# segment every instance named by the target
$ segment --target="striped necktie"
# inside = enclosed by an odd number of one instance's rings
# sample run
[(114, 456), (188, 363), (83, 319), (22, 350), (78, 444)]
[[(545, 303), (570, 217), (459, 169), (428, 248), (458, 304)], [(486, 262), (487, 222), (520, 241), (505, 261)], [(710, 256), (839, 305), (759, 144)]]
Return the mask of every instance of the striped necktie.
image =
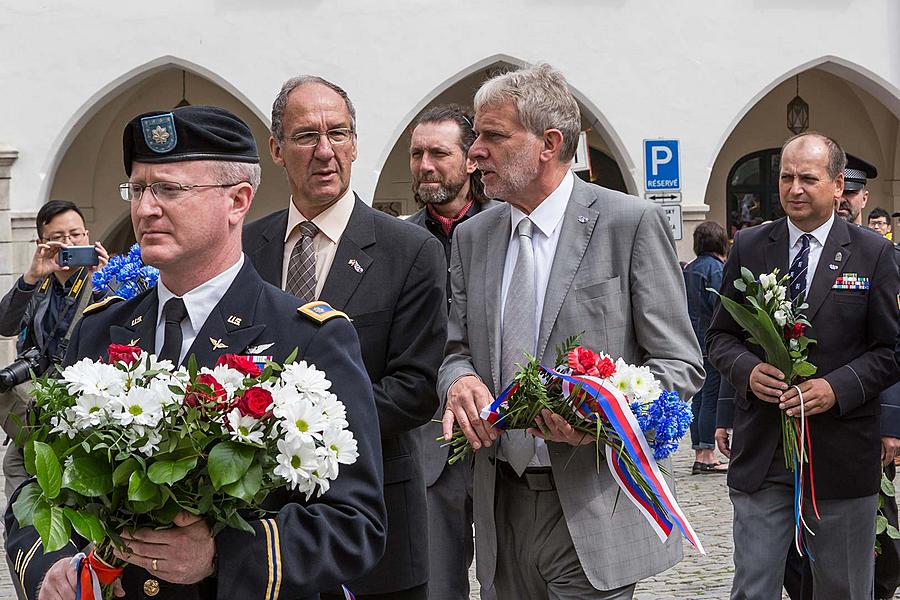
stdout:
[(801, 247), (798, 253), (792, 262), (789, 271), (789, 289), (791, 300), (793, 301), (800, 297), (799, 303), (804, 299), (807, 287), (807, 281), (808, 261), (810, 249), (810, 241), (812, 237), (810, 234), (804, 234), (799, 238), (801, 242)]
[(317, 226), (308, 220), (298, 224), (301, 236), (293, 248), (289, 261), (286, 290), (293, 295), (300, 299), (305, 303), (315, 300), (316, 278), (316, 257), (313, 239), (319, 230)]

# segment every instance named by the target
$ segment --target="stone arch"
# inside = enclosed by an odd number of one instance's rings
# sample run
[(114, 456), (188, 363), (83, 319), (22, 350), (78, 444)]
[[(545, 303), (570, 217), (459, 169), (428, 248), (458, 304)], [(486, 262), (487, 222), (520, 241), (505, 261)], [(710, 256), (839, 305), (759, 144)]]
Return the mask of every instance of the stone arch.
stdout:
[[(506, 54), (495, 54), (468, 66), (437, 84), (415, 105), (407, 112), (391, 134), (381, 152), (377, 164), (381, 164), (373, 204), (391, 212), (408, 214), (413, 206), (409, 186), (408, 171), (400, 167), (399, 163), (405, 163), (405, 158), (401, 159), (408, 146), (410, 125), (421, 112), (434, 104), (451, 101), (463, 104), (471, 104), (471, 98), (480, 83), (498, 71), (525, 67), (528, 62)], [(638, 193), (638, 184), (634, 177), (634, 166), (624, 144), (603, 113), (588, 97), (575, 88), (570, 88), (581, 108), (583, 128), (589, 130), (589, 144), (592, 150), (596, 150), (613, 160), (619, 171), (610, 179), (621, 183), (625, 191), (634, 194)]]
[(114, 185), (125, 178), (121, 155), (121, 132), (128, 120), (141, 112), (172, 107), (182, 99), (182, 85), (184, 81), (187, 100), (193, 104), (216, 104), (234, 112), (250, 125), (259, 146), (265, 184), (260, 187), (249, 218), (256, 218), (282, 206), (289, 195), (287, 184), (279, 169), (272, 163), (266, 147), (269, 125), (268, 117), (233, 84), (206, 68), (175, 56), (163, 56), (135, 67), (109, 82), (90, 96), (70, 118), (52, 146), (45, 172), (49, 175), (43, 182), (40, 194), (42, 203), (51, 198), (68, 198), (86, 207), (85, 214), (94, 239), (110, 239), (115, 247), (110, 251), (122, 251), (121, 245), (131, 240), (128, 206), (119, 199)]

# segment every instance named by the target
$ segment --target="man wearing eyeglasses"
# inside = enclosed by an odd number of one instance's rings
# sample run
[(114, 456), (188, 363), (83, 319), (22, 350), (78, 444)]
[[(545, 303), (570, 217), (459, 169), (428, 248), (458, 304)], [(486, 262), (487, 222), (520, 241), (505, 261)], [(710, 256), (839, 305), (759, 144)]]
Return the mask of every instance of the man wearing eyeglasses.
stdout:
[[(51, 200), (42, 206), (35, 219), (38, 237), (30, 266), (0, 301), (0, 335), (17, 336), (16, 349), (19, 363), (25, 356), (30, 365), (37, 364), (36, 374), (41, 375), (53, 365), (59, 365), (64, 358), (68, 333), (84, 308), (92, 299), (91, 275), (97, 269), (105, 265), (108, 259), (107, 252), (99, 242), (94, 243), (100, 263), (97, 267), (62, 267), (57, 262), (58, 251), (63, 247), (91, 245), (82, 212), (74, 203), (63, 200)], [(29, 377), (7, 391), (0, 387), (0, 422), (10, 441), (14, 442), (26, 412), (31, 386)], [(13, 445), (9, 445), (4, 457), (3, 468), (7, 499), (27, 477), (21, 454)], [(19, 373), (26, 374), (28, 369), (19, 369)]]
[[(426, 491), (414, 430), (431, 419), (438, 405), (435, 384), (446, 335), (445, 260), (441, 243), (423, 229), (372, 209), (351, 191), (351, 166), (357, 155), (356, 120), (354, 108), (344, 89), (321, 78), (308, 76), (287, 80), (274, 102), (269, 150), (275, 163), (285, 169), (292, 193), (288, 207), (247, 226), (243, 234), (246, 251), (263, 278), (306, 301), (321, 299), (350, 316), (359, 335), (364, 362), (372, 383), (381, 432), (384, 466), (384, 496), (388, 512), (387, 547), (381, 562), (361, 578), (348, 584), (358, 600), (414, 600), (426, 598), (428, 573)], [(325, 594), (324, 599), (344, 597)]]
[[(254, 534), (227, 527), (214, 536), (204, 518), (181, 512), (168, 528), (142, 528), (122, 534), (131, 553), (116, 555), (127, 563), (116, 594), (128, 598), (162, 600), (242, 600), (248, 598), (319, 599), (319, 592), (357, 577), (376, 562), (383, 550), (385, 522), (380, 447), (375, 406), (355, 332), (348, 320), (322, 303), (310, 307), (262, 280), (242, 252), (241, 235), (244, 219), (260, 181), (259, 156), (250, 128), (240, 118), (218, 107), (188, 106), (143, 114), (128, 122), (123, 138), (124, 167), (129, 179), (119, 187), (123, 200), (129, 202), (133, 228), (145, 262), (160, 269), (159, 284), (127, 301), (111, 300), (90, 308), (73, 333), (65, 365), (84, 357), (107, 357), (109, 343), (136, 346), (183, 366), (193, 355), (199, 367), (213, 367), (223, 354), (237, 354), (256, 360), (263, 355), (280, 364), (293, 352), (326, 373), (332, 391), (346, 406), (346, 419), (358, 445), (358, 461), (342, 467), (327, 494), (313, 499), (286, 487), (269, 495), (262, 503), (266, 517), (249, 519)], [(7, 553), (29, 599), (76, 600), (76, 574), (70, 557), (87, 543), (73, 532), (71, 542), (57, 552), (43, 554), (34, 527), (20, 527), (11, 510), (6, 513)]]

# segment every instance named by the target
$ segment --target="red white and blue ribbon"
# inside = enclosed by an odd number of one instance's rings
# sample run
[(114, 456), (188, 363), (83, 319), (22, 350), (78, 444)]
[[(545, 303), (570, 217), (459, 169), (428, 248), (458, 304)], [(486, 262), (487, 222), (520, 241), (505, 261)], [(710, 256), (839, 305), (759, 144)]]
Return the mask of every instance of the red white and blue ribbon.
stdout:
[[(642, 514), (662, 541), (666, 540), (676, 525), (685, 537), (701, 554), (705, 554), (702, 544), (680, 507), (662, 475), (645, 438), (624, 394), (605, 380), (596, 377), (567, 375), (542, 366), (541, 370), (545, 376), (561, 380), (563, 395), (569, 398), (574, 410), (586, 420), (595, 421), (599, 415), (611, 426), (622, 441), (626, 452), (638, 469), (641, 478), (652, 492), (656, 502), (652, 501), (642, 490), (624, 464), (618, 450), (607, 446), (605, 451), (610, 472), (622, 491)], [(499, 428), (503, 427), (503, 409), (508, 407), (508, 401), (518, 388), (518, 383), (513, 383), (505, 389), (497, 399), (482, 410), (481, 417)]]
[(71, 557), (70, 564), (76, 573), (78, 583), (76, 587), (76, 600), (100, 600), (103, 598), (99, 579), (97, 575), (91, 567), (86, 555), (82, 551)]

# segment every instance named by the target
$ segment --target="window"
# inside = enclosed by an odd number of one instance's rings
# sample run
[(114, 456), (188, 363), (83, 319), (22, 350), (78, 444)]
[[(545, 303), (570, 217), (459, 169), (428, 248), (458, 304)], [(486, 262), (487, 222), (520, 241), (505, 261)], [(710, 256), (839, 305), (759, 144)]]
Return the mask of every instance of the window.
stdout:
[(784, 215), (780, 202), (778, 187), (780, 167), (780, 148), (771, 148), (749, 154), (738, 160), (729, 173), (726, 185), (726, 207), (727, 229), (731, 238), (741, 228), (780, 218)]

